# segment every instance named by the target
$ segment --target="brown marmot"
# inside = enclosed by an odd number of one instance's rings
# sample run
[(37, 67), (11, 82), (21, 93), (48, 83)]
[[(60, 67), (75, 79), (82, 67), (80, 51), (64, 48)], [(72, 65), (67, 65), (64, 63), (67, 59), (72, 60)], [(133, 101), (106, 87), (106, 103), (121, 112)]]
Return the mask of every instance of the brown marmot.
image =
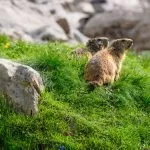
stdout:
[(101, 50), (108, 47), (109, 43), (109, 39), (106, 37), (100, 37), (98, 38), (93, 38), (88, 40), (86, 44), (86, 47), (84, 48), (80, 48), (73, 51), (72, 54), (76, 55), (77, 56), (83, 56), (84, 54), (88, 54), (88, 58), (90, 59), (94, 54), (100, 50)]
[(101, 85), (112, 83), (113, 83), (113, 81), (118, 79), (121, 67), (122, 61), (124, 57), (127, 50), (132, 47), (133, 41), (133, 40), (125, 38), (121, 38), (123, 39), (119, 39), (112, 41), (112, 42), (109, 47), (100, 51), (99, 51), (90, 59), (85, 68), (84, 77), (84, 79), (90, 83), (91, 84), (96, 86)]
[(109, 43), (109, 39), (106, 37), (98, 37), (100, 38), (95, 38), (89, 39), (87, 43), (86, 42), (86, 46), (89, 52), (93, 55), (100, 50), (104, 49), (104, 48), (108, 47)]

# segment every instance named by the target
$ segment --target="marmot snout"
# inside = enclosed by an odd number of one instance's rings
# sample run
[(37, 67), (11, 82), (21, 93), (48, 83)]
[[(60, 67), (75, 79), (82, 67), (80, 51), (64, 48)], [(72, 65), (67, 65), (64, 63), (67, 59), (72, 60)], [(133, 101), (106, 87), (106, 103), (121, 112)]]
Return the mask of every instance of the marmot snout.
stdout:
[(86, 66), (85, 69), (84, 77), (86, 81), (90, 82), (88, 83), (95, 85), (93, 86), (107, 84), (111, 83), (119, 78), (120, 68), (121, 70), (121, 64), (125, 54), (126, 50), (130, 48), (132, 46), (133, 42), (133, 40), (125, 38), (121, 38), (123, 39), (119, 39), (112, 41), (112, 42), (109, 47), (97, 52), (89, 61)]

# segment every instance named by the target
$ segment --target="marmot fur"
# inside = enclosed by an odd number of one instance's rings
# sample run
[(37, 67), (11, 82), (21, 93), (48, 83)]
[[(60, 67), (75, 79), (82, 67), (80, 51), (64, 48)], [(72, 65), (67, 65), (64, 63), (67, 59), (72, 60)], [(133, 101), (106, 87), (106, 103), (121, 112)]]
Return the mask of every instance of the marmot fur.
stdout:
[(124, 57), (127, 50), (132, 46), (133, 42), (133, 40), (125, 38), (121, 38), (123, 39), (119, 39), (112, 41), (112, 42), (109, 47), (100, 51), (99, 51), (90, 59), (85, 68), (84, 77), (84, 79), (90, 83), (91, 84), (96, 86), (101, 85), (112, 83), (113, 83), (113, 81), (118, 79), (121, 67), (122, 61)]
[(88, 40), (86, 44), (86, 48), (82, 48), (74, 50), (72, 53), (73, 54), (75, 54), (77, 56), (81, 56), (85, 54), (89, 54), (88, 55), (89, 60), (95, 53), (103, 49), (108, 47), (109, 43), (109, 39), (106, 37), (101, 37), (97, 38), (93, 38)]

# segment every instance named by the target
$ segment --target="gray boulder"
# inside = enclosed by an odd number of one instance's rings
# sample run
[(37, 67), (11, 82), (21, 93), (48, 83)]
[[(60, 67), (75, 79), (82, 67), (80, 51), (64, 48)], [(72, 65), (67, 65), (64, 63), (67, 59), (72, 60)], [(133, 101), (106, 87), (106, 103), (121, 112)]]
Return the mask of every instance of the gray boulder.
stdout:
[(80, 2), (77, 6), (77, 10), (84, 13), (90, 14), (94, 14), (95, 12), (95, 10), (92, 4), (88, 2), (82, 2), (84, 1)]
[(59, 4), (55, 5), (52, 6), (54, 7), (50, 7), (50, 12), (54, 19), (57, 23), (64, 31), (67, 35), (68, 34), (70, 33), (70, 26), (67, 18), (67, 14), (64, 8)]
[(90, 19), (85, 26), (83, 31), (86, 36), (91, 37), (102, 36), (106, 36), (112, 38), (128, 37), (133, 39), (136, 47), (136, 49), (150, 49), (150, 43), (148, 42), (150, 38), (150, 27), (149, 14), (147, 13), (143, 15), (143, 13), (135, 13), (120, 11), (118, 14), (118, 11), (113, 11), (115, 12), (108, 12), (97, 14)]
[(67, 41), (68, 39), (68, 38), (64, 32), (60, 27), (56, 28), (58, 27), (54, 28), (56, 27), (51, 28), (51, 26), (45, 26), (38, 28), (31, 32), (32, 37), (37, 41)]
[[(93, 6), (88, 2), (79, 2), (79, 4), (74, 4), (74, 0), (20, 0), (22, 1), (14, 0), (1, 0), (0, 3), (0, 33), (6, 34), (15, 39), (21, 39), (27, 41), (43, 42), (48, 41), (66, 41), (75, 40), (77, 39), (73, 39), (72, 32), (75, 30), (81, 29), (82, 24), (83, 20), (88, 18), (90, 14), (94, 14)], [(71, 7), (75, 8), (74, 11)]]
[(1, 93), (7, 96), (8, 103), (14, 107), (17, 111), (25, 113), (25, 114), (34, 115), (37, 113), (38, 109), (38, 100), (39, 96), (43, 90), (44, 88), (42, 81), (42, 80), (39, 73), (30, 67), (4, 59), (0, 59), (0, 93)]
[[(56, 22), (52, 15), (50, 13), (50, 7), (52, 7), (49, 2), (49, 4), (45, 6), (44, 4), (35, 4), (29, 1), (25, 0), (20, 1), (16, 0), (9, 1), (11, 0), (6, 1), (2, 0), (1, 2), (0, 0), (0, 32), (9, 35), (14, 38), (17, 39), (21, 39), (31, 41), (42, 41), (43, 36), (48, 36), (49, 41), (50, 40), (61, 40), (63, 41), (68, 39), (65, 33), (61, 27)], [(43, 35), (37, 35), (32, 33), (36, 33), (36, 30), (43, 29), (44, 30), (39, 30), (44, 33), (41, 34)], [(46, 29), (44, 29), (42, 27), (46, 27)]]
[(79, 30), (72, 30), (71, 37), (72, 35), (72, 39), (74, 39), (78, 44), (78, 42), (83, 43), (85, 44), (88, 40), (88, 38), (82, 34)]
[[(149, 0), (133, 0), (127, 1), (129, 0), (124, 1), (118, 0), (107, 0), (107, 2), (102, 5), (102, 8), (106, 11), (113, 11), (117, 10), (118, 12), (122, 11), (131, 12), (142, 12), (143, 10), (144, 9), (149, 7)], [(99, 5), (97, 4), (96, 3), (97, 7), (97, 9)]]

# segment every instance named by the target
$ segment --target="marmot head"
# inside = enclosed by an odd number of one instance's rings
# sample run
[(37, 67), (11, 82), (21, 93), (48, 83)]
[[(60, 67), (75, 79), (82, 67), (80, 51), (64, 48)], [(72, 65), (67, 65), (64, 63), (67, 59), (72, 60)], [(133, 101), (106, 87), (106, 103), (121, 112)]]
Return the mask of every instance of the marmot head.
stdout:
[(109, 43), (109, 39), (106, 37), (98, 37), (100, 38), (95, 38), (88, 40), (87, 44), (86, 42), (86, 47), (88, 48), (88, 52), (89, 51), (92, 53), (96, 53), (96, 52), (105, 48), (108, 47)]
[(122, 53), (127, 50), (130, 49), (133, 44), (133, 40), (132, 39), (124, 38), (120, 38), (122, 39), (117, 39), (113, 41), (112, 42), (110, 46), (112, 48), (115, 50), (120, 51)]

